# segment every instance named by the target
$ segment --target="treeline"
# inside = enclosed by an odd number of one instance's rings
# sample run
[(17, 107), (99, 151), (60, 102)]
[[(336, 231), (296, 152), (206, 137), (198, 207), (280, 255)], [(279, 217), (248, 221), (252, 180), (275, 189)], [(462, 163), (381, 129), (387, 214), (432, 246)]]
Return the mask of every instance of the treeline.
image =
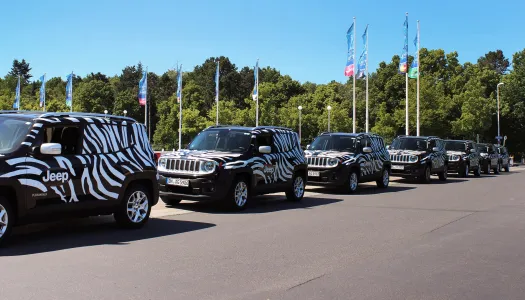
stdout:
[[(422, 48), (420, 53), (421, 135), (435, 135), (445, 138), (465, 138), (489, 142), (496, 142), (497, 124), (496, 88), (499, 81), (505, 84), (500, 88), (501, 134), (508, 137), (507, 144), (513, 154), (525, 153), (525, 50), (513, 54), (512, 65), (500, 50), (490, 52), (479, 58), (476, 63), (459, 63), (457, 52), (447, 53), (440, 49), (430, 50)], [(301, 83), (271, 67), (266, 67), (259, 70), (260, 125), (280, 125), (298, 130), (298, 106), (302, 105), (302, 137), (305, 144), (327, 129), (327, 105), (332, 106), (331, 117), (331, 131), (352, 131), (352, 79), (343, 84), (335, 81), (325, 84)], [(215, 123), (215, 85), (214, 81), (216, 61), (220, 59), (220, 124), (255, 126), (255, 103), (251, 97), (254, 74), (253, 68), (244, 67), (240, 69), (226, 57), (211, 58), (183, 75), (183, 144), (188, 143), (200, 130)], [(120, 116), (127, 109), (127, 115), (143, 122), (145, 110), (137, 104), (138, 85), (143, 67), (139, 65), (125, 67), (120, 75), (110, 77), (100, 73), (92, 73), (83, 78), (75, 76), (73, 84), (73, 109), (77, 111), (101, 113), (105, 110)], [(370, 123), (371, 131), (380, 134), (389, 140), (405, 132), (405, 76), (398, 74), (399, 56), (394, 56), (390, 62), (381, 62), (375, 72), (370, 74), (369, 83)], [(176, 71), (170, 70), (161, 75), (149, 72), (148, 77), (148, 94), (152, 143), (156, 149), (173, 149), (178, 143), (178, 117), (179, 109), (176, 97), (177, 77)], [(31, 68), (27, 62), (14, 60), (12, 69), (0, 82), (0, 109), (11, 109), (15, 95), (16, 79), (18, 74), (22, 75), (21, 109), (37, 111), (40, 82), (31, 76)], [(65, 81), (57, 77), (46, 80), (46, 99), (48, 111), (67, 111), (65, 104)], [(358, 131), (364, 131), (365, 121), (365, 82), (359, 79), (356, 86)], [(416, 133), (416, 81), (411, 78), (409, 88), (410, 128), (411, 135)]]

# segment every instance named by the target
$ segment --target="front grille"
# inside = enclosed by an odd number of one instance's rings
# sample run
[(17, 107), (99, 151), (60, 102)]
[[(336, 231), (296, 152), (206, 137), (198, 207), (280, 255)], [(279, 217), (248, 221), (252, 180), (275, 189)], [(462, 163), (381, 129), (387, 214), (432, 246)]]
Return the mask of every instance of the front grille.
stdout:
[(410, 163), (410, 156), (412, 155), (397, 155), (391, 154), (390, 157), (391, 162), (408, 163)]
[(166, 160), (166, 170), (170, 172), (181, 173), (199, 173), (200, 169), (200, 166), (201, 162), (197, 160), (193, 160), (179, 159), (171, 158)]
[(313, 167), (323, 167), (327, 166), (328, 162), (328, 158), (324, 157), (308, 157), (307, 160), (308, 166)]

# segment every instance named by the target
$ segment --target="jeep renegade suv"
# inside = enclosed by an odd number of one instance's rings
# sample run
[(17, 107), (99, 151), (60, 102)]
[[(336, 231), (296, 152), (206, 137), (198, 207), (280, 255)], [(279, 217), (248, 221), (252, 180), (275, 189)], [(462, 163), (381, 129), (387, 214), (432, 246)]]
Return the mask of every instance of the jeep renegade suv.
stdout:
[(69, 217), (73, 215), (87, 216), (107, 214), (113, 214), (118, 223), (129, 228), (139, 228), (147, 222), (152, 207), (158, 200), (157, 176), (153, 152), (149, 144), (144, 126), (130, 118), (96, 114), (70, 113), (8, 112), (0, 112), (0, 243), (6, 239), (14, 225), (40, 221), (54, 220), (58, 217)]
[(495, 144), (488, 143), (484, 144), (480, 143), (481, 144), (477, 144), (477, 148), (480, 155), (480, 159), (481, 159), (480, 163), (485, 174), (490, 174), (490, 170), (492, 169), (495, 175), (500, 173), (501, 166), (499, 162), (499, 158)]
[(437, 174), (440, 180), (445, 181), (447, 178), (447, 169), (448, 159), (443, 140), (437, 137), (431, 136), (399, 136), (393, 141), (389, 151), (390, 157), (392, 164), (392, 175), (402, 177), (417, 178), (425, 183), (431, 182), (431, 174)]
[(342, 187), (348, 192), (352, 193), (357, 190), (359, 182), (365, 182), (376, 181), (378, 187), (385, 188), (389, 185), (390, 168), (391, 166), (389, 156), (382, 138), (378, 135), (365, 133), (352, 134), (346, 133), (323, 133), (314, 140), (312, 144), (308, 146), (305, 153), (308, 164), (308, 184), (315, 185), (335, 186)]
[(257, 127), (212, 126), (199, 133), (193, 140), (186, 149), (162, 155), (158, 163), (160, 194), (161, 199), (167, 204), (174, 205), (184, 199), (193, 200), (221, 200), (231, 208), (237, 210), (245, 208), (253, 195), (280, 192), (285, 192), (288, 199), (292, 201), (300, 201), (303, 197), (305, 189), (307, 167), (297, 134), (291, 130), (286, 128), (261, 126)]
[(474, 141), (466, 140), (445, 140), (445, 149), (447, 150), (448, 160), (448, 172), (457, 172), (460, 176), (464, 177), (468, 177), (469, 172), (473, 172), (475, 176), (480, 176), (481, 172), (480, 159), (479, 153), (476, 152), (475, 145)]
[(510, 157), (508, 151), (506, 147), (502, 146), (495, 145), (498, 152), (499, 160), (499, 166), (505, 170), (505, 172), (510, 172)]

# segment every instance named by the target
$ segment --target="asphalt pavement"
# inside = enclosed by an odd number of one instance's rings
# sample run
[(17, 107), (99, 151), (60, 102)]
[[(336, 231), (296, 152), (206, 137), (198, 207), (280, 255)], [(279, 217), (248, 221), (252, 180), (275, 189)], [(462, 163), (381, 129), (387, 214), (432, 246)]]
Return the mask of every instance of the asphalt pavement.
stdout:
[(212, 204), (184, 202), (176, 207), (156, 206), (146, 227), (137, 231), (124, 231), (117, 228), (110, 217), (97, 217), (17, 228), (11, 243), (0, 251), (0, 300), (40, 299), (200, 299), (477, 299), (525, 299), (525, 169), (515, 167), (511, 172), (474, 178), (451, 178), (443, 184), (435, 176), (432, 184), (422, 184), (398, 179), (386, 190), (377, 189), (373, 184), (366, 184), (356, 195), (344, 195), (334, 190), (310, 187), (301, 203), (287, 203), (282, 194), (259, 197), (256, 205), (240, 213), (223, 211)]

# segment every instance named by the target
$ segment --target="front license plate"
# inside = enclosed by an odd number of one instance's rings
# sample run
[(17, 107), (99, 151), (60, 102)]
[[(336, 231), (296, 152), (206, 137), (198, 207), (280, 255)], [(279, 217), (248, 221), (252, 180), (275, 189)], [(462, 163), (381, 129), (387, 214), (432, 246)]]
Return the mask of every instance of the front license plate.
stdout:
[(170, 185), (179, 186), (188, 187), (189, 185), (189, 179), (171, 178), (167, 178), (167, 184)]
[(320, 172), (318, 171), (308, 171), (308, 176), (316, 177), (320, 177)]
[(392, 165), (392, 169), (395, 170), (404, 170), (404, 166), (402, 165)]

